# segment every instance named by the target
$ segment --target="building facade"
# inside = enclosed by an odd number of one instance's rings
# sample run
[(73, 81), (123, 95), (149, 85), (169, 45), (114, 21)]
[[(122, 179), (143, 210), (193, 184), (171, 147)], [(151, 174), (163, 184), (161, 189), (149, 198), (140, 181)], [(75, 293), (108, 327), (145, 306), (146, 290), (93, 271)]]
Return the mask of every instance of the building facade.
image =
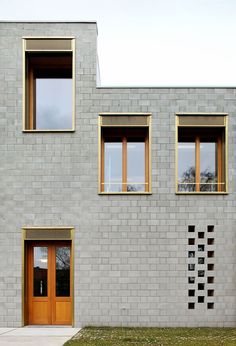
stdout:
[(0, 111), (1, 151), (0, 262), (0, 327), (17, 327), (30, 324), (55, 324), (129, 326), (236, 326), (236, 239), (235, 230), (236, 208), (235, 196), (236, 140), (236, 88), (177, 88), (121, 88), (97, 86), (97, 27), (95, 22), (61, 23), (1, 22), (0, 27)]

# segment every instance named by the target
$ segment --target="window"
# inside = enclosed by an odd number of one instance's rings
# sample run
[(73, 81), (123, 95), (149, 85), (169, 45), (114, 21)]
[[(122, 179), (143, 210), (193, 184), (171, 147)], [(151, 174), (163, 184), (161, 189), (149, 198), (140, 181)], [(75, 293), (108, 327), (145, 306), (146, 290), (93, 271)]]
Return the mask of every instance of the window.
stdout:
[(100, 151), (99, 155), (101, 162), (99, 176), (100, 177), (99, 188), (99, 193), (150, 193), (150, 133), (151, 115), (141, 114), (103, 114), (99, 116)]
[(227, 174), (226, 169), (226, 144), (227, 140), (226, 136), (227, 118), (226, 114), (207, 115), (199, 114), (192, 115), (177, 115), (177, 193), (223, 193), (227, 191), (227, 183), (226, 178)]
[(23, 130), (28, 131), (69, 131), (74, 130), (74, 107), (73, 103), (74, 93), (74, 40), (62, 38), (43, 39), (37, 38), (28, 38), (23, 40), (24, 46), (24, 107)]

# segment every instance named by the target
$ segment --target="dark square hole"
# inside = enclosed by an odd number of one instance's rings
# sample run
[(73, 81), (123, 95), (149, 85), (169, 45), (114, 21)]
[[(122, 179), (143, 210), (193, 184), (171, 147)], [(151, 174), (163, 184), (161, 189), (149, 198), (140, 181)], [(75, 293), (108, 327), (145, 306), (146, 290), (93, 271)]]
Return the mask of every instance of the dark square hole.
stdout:
[(214, 277), (209, 277), (208, 276), (207, 281), (209, 284), (214, 283)]
[(214, 251), (208, 251), (207, 256), (208, 254), (208, 258), (210, 258), (214, 257)]
[(189, 290), (188, 292), (188, 296), (195, 296), (195, 290)]
[(195, 243), (195, 239), (193, 238), (189, 238), (188, 241), (188, 245), (194, 245)]
[(204, 245), (198, 245), (198, 251), (204, 251), (204, 247), (205, 249)]
[(195, 307), (195, 303), (188, 303), (188, 309), (194, 309)]
[(208, 264), (208, 271), (213, 271), (214, 269), (214, 264)]
[(204, 290), (205, 285), (203, 284), (205, 283), (198, 283), (198, 290)]
[(194, 284), (195, 282), (195, 277), (188, 277), (188, 283), (190, 284)]
[(195, 226), (193, 225), (189, 225), (188, 228), (188, 232), (194, 232), (195, 230)]
[(198, 264), (204, 264), (205, 260), (205, 258), (203, 257), (199, 257), (198, 260)]
[(208, 232), (214, 232), (214, 225), (208, 225), (207, 228)]
[(208, 290), (207, 293), (208, 296), (214, 296), (214, 290)]
[(190, 258), (194, 258), (195, 256), (195, 251), (189, 251), (188, 254), (189, 259)]
[(209, 246), (210, 245), (213, 245), (214, 243), (214, 238), (208, 238), (207, 242)]
[(205, 271), (203, 270), (199, 270), (198, 273), (198, 277), (204, 277), (205, 273)]
[(204, 303), (204, 296), (199, 296), (198, 299), (198, 303)]
[(188, 264), (188, 270), (190, 271), (194, 271), (195, 269), (195, 264)]
[(214, 309), (214, 303), (210, 302), (212, 303), (208, 302), (210, 303), (207, 303), (207, 308), (210, 309)]
[(204, 232), (198, 232), (198, 238), (202, 239), (203, 237), (204, 239)]

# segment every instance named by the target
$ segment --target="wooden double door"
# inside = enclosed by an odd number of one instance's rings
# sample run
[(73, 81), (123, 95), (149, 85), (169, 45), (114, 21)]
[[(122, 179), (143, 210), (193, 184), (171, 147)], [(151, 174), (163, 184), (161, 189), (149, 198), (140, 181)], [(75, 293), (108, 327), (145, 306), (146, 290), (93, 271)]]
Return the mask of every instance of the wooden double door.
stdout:
[(72, 321), (72, 296), (71, 243), (68, 241), (36, 241), (27, 243), (27, 271), (26, 275), (27, 285), (27, 298), (28, 324), (33, 325), (71, 325)]

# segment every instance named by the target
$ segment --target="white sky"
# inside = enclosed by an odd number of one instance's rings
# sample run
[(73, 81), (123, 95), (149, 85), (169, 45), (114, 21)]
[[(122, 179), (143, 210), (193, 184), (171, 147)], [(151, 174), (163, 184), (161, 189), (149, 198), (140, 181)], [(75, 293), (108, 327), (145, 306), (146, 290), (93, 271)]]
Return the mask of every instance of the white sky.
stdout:
[(96, 20), (98, 24), (98, 50), (102, 86), (236, 86), (236, 0), (0, 0), (0, 20), (68, 20), (83, 21)]

